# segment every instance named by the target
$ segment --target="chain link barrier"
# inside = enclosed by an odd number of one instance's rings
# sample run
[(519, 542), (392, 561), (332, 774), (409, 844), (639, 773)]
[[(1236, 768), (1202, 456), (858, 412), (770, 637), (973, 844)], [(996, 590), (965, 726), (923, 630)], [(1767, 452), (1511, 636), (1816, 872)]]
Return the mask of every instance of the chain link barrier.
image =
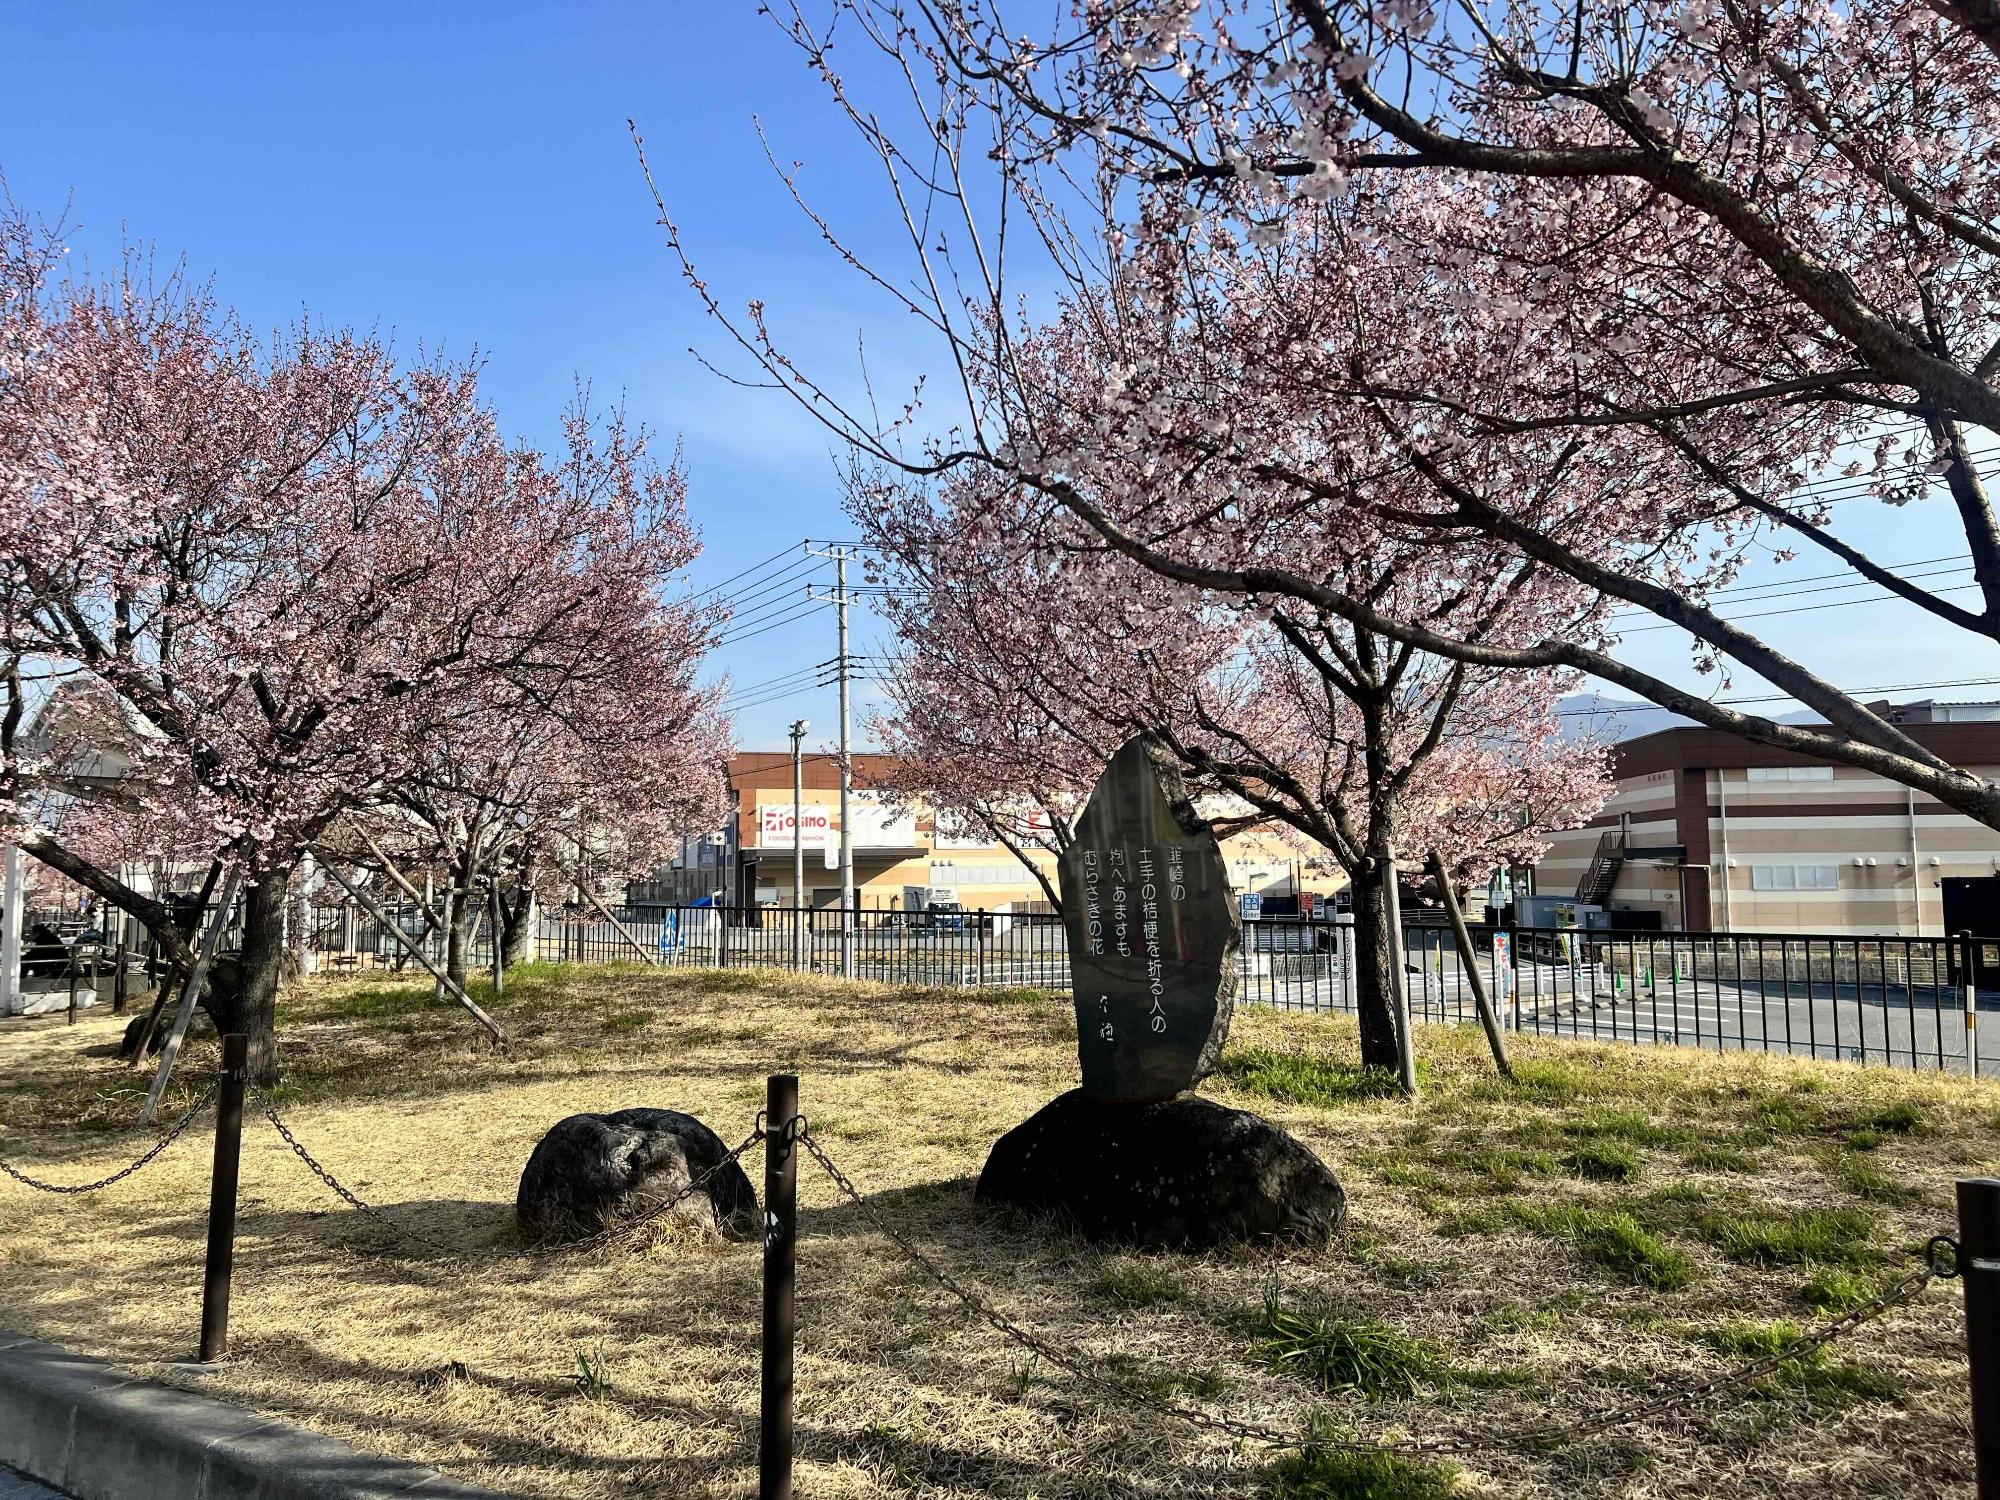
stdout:
[(1325, 1435), (1292, 1433), (1166, 1401), (1094, 1366), (1088, 1356), (1058, 1347), (1006, 1317), (885, 1220), (813, 1136), (802, 1120), (797, 1138), (842, 1195), (860, 1209), (872, 1225), (964, 1307), (1007, 1338), (1081, 1382), (1123, 1401), (1197, 1426), (1282, 1449), (1335, 1450), (1363, 1453), (1442, 1455), (1509, 1449), (1542, 1449), (1577, 1441), (1692, 1406), (1716, 1395), (1753, 1382), (1918, 1296), (1932, 1281), (1958, 1276), (1956, 1241), (1945, 1235), (1934, 1236), (1925, 1246), (1922, 1264), (1868, 1301), (1776, 1351), (1696, 1385), (1677, 1389), (1661, 1397), (1571, 1423), (1545, 1425), (1511, 1433), (1399, 1441), (1347, 1440)]
[[(506, 1252), (498, 1246), (485, 1255), (471, 1252), (404, 1226), (356, 1194), (304, 1146), (263, 1093), (253, 1088), (251, 1094), (263, 1115), (292, 1152), (323, 1185), (349, 1205), (402, 1240), (426, 1248), (441, 1257), (459, 1261), (485, 1260)], [(633, 1235), (702, 1191), (719, 1172), (737, 1161), (764, 1137), (761, 1112), (758, 1124), (744, 1140), (670, 1196), (648, 1207), (642, 1214), (586, 1237), (554, 1244), (515, 1246), (516, 1252), (538, 1259), (556, 1259), (581, 1254)]]
[(78, 1195), (102, 1190), (130, 1177), (147, 1166), (175, 1143), (214, 1098), (221, 1084), (219, 1075), (152, 1146), (131, 1163), (105, 1177), (87, 1183), (68, 1185), (43, 1181), (0, 1160), (0, 1174), (36, 1191), (59, 1195)]

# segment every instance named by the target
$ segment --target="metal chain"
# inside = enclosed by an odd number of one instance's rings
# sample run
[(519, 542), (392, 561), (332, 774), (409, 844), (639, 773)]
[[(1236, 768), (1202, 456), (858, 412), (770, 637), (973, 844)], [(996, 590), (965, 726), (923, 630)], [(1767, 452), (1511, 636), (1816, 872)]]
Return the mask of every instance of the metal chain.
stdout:
[[(1001, 1314), (881, 1217), (807, 1129), (797, 1136), (838, 1190), (865, 1214), (872, 1224), (965, 1308), (1016, 1343), (1079, 1380), (1121, 1399), (1202, 1427), (1281, 1448), (1405, 1454), (1461, 1454), (1499, 1448), (1539, 1448), (1570, 1442), (1661, 1415), (1755, 1380), (1918, 1295), (1933, 1279), (1956, 1276), (1956, 1243), (1945, 1236), (1934, 1237), (1925, 1248), (1926, 1263), (1866, 1303), (1775, 1352), (1698, 1385), (1676, 1390), (1661, 1399), (1568, 1424), (1552, 1425), (1509, 1434), (1378, 1443), (1291, 1433), (1166, 1401), (1093, 1367), (1083, 1355), (1060, 1349)], [(1954, 1258), (1941, 1254), (1948, 1246)]]
[[(480, 1257), (403, 1225), (362, 1199), (310, 1153), (260, 1091), (251, 1091), (263, 1115), (307, 1169), (341, 1199), (400, 1238), (431, 1250), (446, 1258), (465, 1261)], [(763, 1137), (761, 1123), (747, 1138), (674, 1194), (647, 1209), (643, 1214), (583, 1238), (552, 1245), (522, 1246), (522, 1252), (532, 1257), (550, 1259), (580, 1253), (632, 1234), (684, 1202), (703, 1189), (716, 1174), (739, 1158)]]
[(43, 1181), (0, 1161), (0, 1174), (34, 1190), (61, 1195), (76, 1195), (100, 1190), (128, 1178), (148, 1165), (166, 1150), (185, 1132), (216, 1093), (220, 1081), (219, 1077), (209, 1084), (184, 1113), (157, 1141), (132, 1163), (103, 1178), (83, 1184), (65, 1185)]

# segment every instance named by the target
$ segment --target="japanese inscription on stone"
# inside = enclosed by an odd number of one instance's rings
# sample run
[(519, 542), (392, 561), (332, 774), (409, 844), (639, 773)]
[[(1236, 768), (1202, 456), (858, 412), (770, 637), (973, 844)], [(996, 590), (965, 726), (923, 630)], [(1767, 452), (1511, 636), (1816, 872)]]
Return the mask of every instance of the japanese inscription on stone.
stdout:
[(1219, 845), (1189, 802), (1176, 764), (1163, 747), (1141, 735), (1118, 749), (1096, 786), (1060, 864), (1084, 1090), (1102, 1098), (1140, 1101), (1165, 1099), (1191, 1088), (1214, 1069), (1228, 1029), (1237, 987), (1240, 924)]

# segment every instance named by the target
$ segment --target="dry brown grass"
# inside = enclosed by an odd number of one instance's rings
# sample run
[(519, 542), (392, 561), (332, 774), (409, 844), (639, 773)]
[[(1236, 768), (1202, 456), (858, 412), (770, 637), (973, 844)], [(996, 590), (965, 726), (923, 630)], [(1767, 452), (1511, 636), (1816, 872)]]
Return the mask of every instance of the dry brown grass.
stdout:
[[(1831, 1208), (1843, 1274), (1876, 1285), (1949, 1216), (1950, 1178), (2000, 1167), (2000, 1090), (1956, 1080), (1762, 1058), (1520, 1042), (1524, 1087), (1495, 1086), (1470, 1033), (1427, 1031), (1428, 1092), (1414, 1105), (1353, 1087), (1345, 1022), (1250, 1012), (1239, 1017), (1230, 1069), (1208, 1092), (1278, 1119), (1318, 1149), (1350, 1188), (1353, 1227), (1326, 1251), (1136, 1258), (975, 1210), (970, 1189), (990, 1142), (1075, 1079), (1067, 1002), (798, 982), (780, 976), (581, 970), (528, 975), (504, 1001), (519, 1045), (503, 1060), (422, 990), (376, 980), (323, 981), (287, 996), (285, 1111), (307, 1144), (383, 1211), (431, 1235), (491, 1251), (469, 1265), (426, 1261), (326, 1194), (266, 1127), (247, 1133), (232, 1359), (200, 1388), (514, 1494), (551, 1497), (738, 1496), (753, 1488), (759, 1252), (672, 1237), (543, 1265), (512, 1255), (508, 1216), (519, 1170), (538, 1135), (565, 1113), (645, 1104), (690, 1109), (732, 1142), (750, 1128), (768, 1071), (796, 1069), (813, 1128), (888, 1218), (1050, 1340), (1085, 1350), (1206, 1408), (1297, 1431), (1314, 1411), (1337, 1428), (1373, 1434), (1491, 1433), (1586, 1413), (1723, 1367), (1719, 1330), (1817, 1314), (1800, 1300), (1815, 1267), (1731, 1262), (1731, 1222), (1762, 1234)], [(1271, 1488), (1274, 1455), (1097, 1398), (968, 1318), (810, 1169), (801, 1176), (799, 1431), (802, 1495), (1240, 1496)], [(1946, 1286), (1842, 1342), (1832, 1363), (1859, 1375), (1798, 1382), (1544, 1456), (1491, 1453), (1455, 1472), (1468, 1496), (1969, 1495), (1959, 1296)], [(87, 1200), (53, 1199), (0, 1181), (0, 1322), (155, 1373), (190, 1352), (197, 1323), (208, 1142), (204, 1128), (139, 1177)], [(105, 1054), (118, 1023), (92, 1015), (0, 1027), (0, 1155), (51, 1176), (77, 1181), (135, 1155), (136, 1077)], [(1287, 1302), (1381, 1322), (1433, 1345), (1454, 1377), (1377, 1405), (1322, 1393), (1264, 1363), (1250, 1321), (1274, 1281)], [(1610, 1272), (1519, 1213), (1542, 1203), (1624, 1212), (1696, 1271), (1691, 1286), (1664, 1293)], [(594, 1400), (570, 1377), (601, 1351), (612, 1386)], [(191, 1047), (185, 1077), (214, 1067), (213, 1044)], [(1337, 1496), (1295, 1476), (1286, 1494)]]

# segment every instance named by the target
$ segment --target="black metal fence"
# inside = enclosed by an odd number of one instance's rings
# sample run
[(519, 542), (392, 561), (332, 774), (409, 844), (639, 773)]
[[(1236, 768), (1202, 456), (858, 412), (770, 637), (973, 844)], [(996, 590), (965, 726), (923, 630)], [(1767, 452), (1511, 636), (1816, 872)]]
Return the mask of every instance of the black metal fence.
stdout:
[[(1995, 1059), (1979, 1058), (1977, 1016), (2000, 1005), (2000, 940), (1930, 937), (1595, 932), (1488, 925), (1472, 928), (1473, 962), (1508, 1027), (1533, 1034), (1726, 1050), (1762, 1050), (1915, 1069), (2000, 1071)], [(543, 915), (529, 950), (533, 960), (551, 962), (647, 961), (685, 968), (769, 967), (904, 984), (1068, 991), (1068, 951), (1059, 917), (1005, 912), (925, 913), (797, 908), (688, 906), (619, 909), (614, 917)], [(1245, 1003), (1303, 1012), (1351, 1012), (1355, 1009), (1357, 966), (1351, 923), (1271, 918), (1244, 921), (1239, 998)], [(1476, 1009), (1450, 930), (1414, 923), (1404, 930), (1404, 982), (1413, 1017), (1425, 1021), (1477, 1022)], [(323, 967), (411, 966), (388, 927), (351, 907), (315, 912), (311, 940)], [(443, 949), (412, 904), (383, 914), (436, 955)], [(490, 963), (490, 935), (483, 924), (473, 940), (472, 964)]]

